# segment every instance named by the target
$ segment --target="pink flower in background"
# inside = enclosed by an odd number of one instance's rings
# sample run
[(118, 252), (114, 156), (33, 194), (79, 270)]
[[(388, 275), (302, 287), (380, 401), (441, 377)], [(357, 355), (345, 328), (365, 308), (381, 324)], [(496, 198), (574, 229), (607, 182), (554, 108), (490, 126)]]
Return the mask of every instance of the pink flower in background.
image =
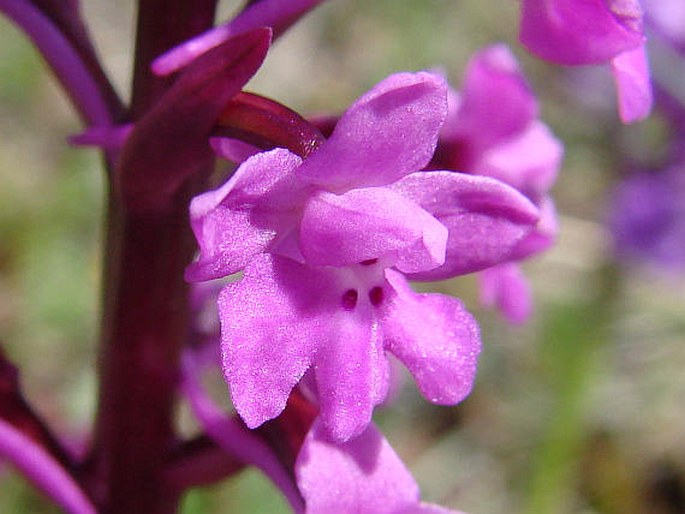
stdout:
[(643, 13), (639, 0), (522, 0), (522, 10), (520, 40), (532, 53), (546, 60), (567, 65), (581, 65), (610, 64), (618, 92), (620, 118), (627, 123), (641, 120), (650, 113), (652, 102), (652, 94), (643, 27)]
[(427, 73), (391, 75), (354, 103), (338, 122), (330, 138), (304, 161), (283, 148), (255, 155), (246, 160), (224, 186), (194, 198), (191, 207), (191, 222), (200, 246), (200, 257), (186, 272), (188, 280), (207, 280), (245, 270), (242, 281), (227, 285), (219, 297), (224, 371), (237, 411), (251, 428), (279, 415), (292, 389), (310, 369), (320, 408), (322, 430), (333, 440), (344, 441), (365, 431), (374, 407), (384, 399), (388, 385), (386, 350), (408, 366), (425, 397), (436, 404), (455, 404), (470, 392), (480, 344), (477, 325), (458, 300), (446, 296), (413, 293), (403, 277), (436, 270), (444, 277), (477, 271), (504, 261), (538, 222), (538, 210), (524, 196), (498, 180), (443, 171), (421, 171), (431, 158), (447, 111), (446, 85), (441, 77)]
[[(448, 99), (448, 117), (441, 131), (438, 147), (431, 166), (495, 178), (519, 190), (540, 208), (541, 218), (534, 230), (517, 244), (507, 262), (487, 269), (480, 273), (483, 304), (497, 306), (510, 322), (521, 323), (528, 318), (532, 309), (531, 292), (517, 262), (547, 249), (554, 241), (557, 230), (556, 212), (549, 192), (557, 177), (564, 148), (548, 127), (540, 120), (538, 103), (514, 57), (505, 45), (493, 45), (476, 53), (468, 64), (461, 92), (451, 90)], [(422, 279), (441, 278), (432, 270), (421, 274)]]

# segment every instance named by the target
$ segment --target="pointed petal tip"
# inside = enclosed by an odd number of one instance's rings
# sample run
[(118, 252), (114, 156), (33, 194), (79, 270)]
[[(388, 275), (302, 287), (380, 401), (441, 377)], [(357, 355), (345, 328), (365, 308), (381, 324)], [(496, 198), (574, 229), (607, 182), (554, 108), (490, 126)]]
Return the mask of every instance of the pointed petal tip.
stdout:
[(616, 86), (619, 106), (619, 115), (622, 122), (628, 124), (641, 121), (647, 118), (651, 112), (653, 101), (653, 96), (649, 66), (646, 50), (643, 46), (633, 50), (624, 52), (616, 56), (611, 62), (612, 72)]

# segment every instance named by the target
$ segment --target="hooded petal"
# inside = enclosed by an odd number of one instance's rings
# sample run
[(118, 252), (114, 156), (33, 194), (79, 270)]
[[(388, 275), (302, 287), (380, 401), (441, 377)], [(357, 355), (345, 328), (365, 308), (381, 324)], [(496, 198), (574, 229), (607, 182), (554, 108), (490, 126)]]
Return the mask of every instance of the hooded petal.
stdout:
[(316, 421), (306, 438), (295, 465), (295, 471), (298, 485), (306, 503), (306, 514), (354, 513), (359, 514), (397, 514), (414, 512), (410, 509), (419, 508), (419, 489), (414, 479), (386, 440), (375, 426), (371, 425), (358, 437), (345, 443), (331, 443), (322, 431), (320, 423)]
[(228, 284), (219, 296), (219, 314), (221, 322), (221, 338), (224, 374), (230, 388), (236, 410), (251, 429), (279, 415), (284, 408), (290, 392), (310, 366), (319, 346), (333, 338), (337, 328), (330, 318), (339, 306), (333, 305), (331, 291), (337, 288), (332, 274), (304, 266), (286, 258), (264, 254), (256, 257), (246, 269), (244, 277), (240, 282)]
[(298, 172), (302, 178), (329, 190), (344, 191), (354, 187), (376, 186), (388, 184), (427, 165), (434, 152), (439, 130), (445, 118), (447, 109), (446, 98), (447, 87), (443, 77), (426, 72), (394, 74), (382, 81), (353, 104), (338, 122), (330, 138), (303, 163)]
[(443, 137), (459, 137), (470, 141), (478, 148), (487, 147), (524, 130), (528, 124), (538, 116), (537, 102), (520, 69), (516, 60), (507, 46), (500, 44), (488, 47), (476, 53), (468, 65), (458, 107), (453, 117), (449, 132), (443, 132)]
[(440, 266), (444, 261), (447, 230), (442, 224), (413, 202), (386, 188), (354, 189), (341, 195), (325, 192), (320, 192), (308, 200), (301, 223), (300, 234), (302, 253), (309, 264), (317, 266), (342, 266), (356, 264), (366, 260), (389, 257), (404, 271), (422, 271)]
[(534, 54), (544, 59), (562, 64), (572, 65), (604, 63), (621, 53), (636, 48), (644, 43), (641, 25), (642, 12), (638, 0), (586, 0), (580, 1), (558, 0), (523, 0), (520, 37), (521, 42)]
[(625, 123), (630, 123), (641, 120), (647, 117), (651, 111), (653, 99), (650, 74), (645, 45), (632, 50), (624, 52), (618, 55), (611, 61), (612, 71), (616, 85), (619, 103), (619, 112), (621, 120)]
[(201, 281), (227, 276), (243, 269), (254, 256), (266, 250), (276, 237), (294, 226), (295, 222), (293, 218), (299, 204), (304, 201), (304, 186), (297, 181), (292, 172), (301, 163), (301, 159), (283, 148), (259, 154), (250, 158), (237, 170), (232, 178), (217, 190), (207, 192), (194, 198), (190, 206), (191, 225), (200, 246), (200, 255), (197, 261), (191, 264), (186, 271), (186, 280)]
[(413, 292), (402, 275), (392, 270), (386, 270), (386, 278), (397, 294), (390, 304), (382, 325), (386, 349), (396, 356), (411, 372), (423, 396), (431, 402), (446, 405), (455, 404), (464, 399), (470, 392), (475, 378), (477, 359), (480, 349), (480, 338), (478, 326), (474, 318), (465, 309), (459, 300), (445, 295), (435, 294), (418, 294)]
[(440, 221), (449, 231), (445, 264), (439, 268), (411, 275), (412, 280), (437, 280), (481, 270), (508, 259), (518, 243), (535, 227), (539, 217), (538, 209), (523, 195), (500, 181), (485, 177), (445, 171), (414, 173), (392, 185), (393, 190), (414, 201)]

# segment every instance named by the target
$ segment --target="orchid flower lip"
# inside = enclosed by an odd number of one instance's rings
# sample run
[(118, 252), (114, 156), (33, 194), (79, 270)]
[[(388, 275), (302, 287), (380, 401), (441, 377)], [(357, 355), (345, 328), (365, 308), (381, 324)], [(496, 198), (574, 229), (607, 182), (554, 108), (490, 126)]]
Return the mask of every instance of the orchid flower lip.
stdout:
[(225, 286), (218, 298), (223, 371), (236, 410), (251, 429), (281, 414), (294, 387), (309, 373), (316, 384), (322, 431), (330, 441), (349, 441), (360, 435), (371, 421), (374, 408), (385, 399), (389, 385), (388, 355), (393, 354), (409, 369), (426, 400), (450, 406), (462, 401), (472, 389), (481, 339), (476, 321), (459, 300), (441, 294), (415, 294), (404, 275), (450, 277), (488, 267), (506, 260), (520, 239), (530, 233), (539, 218), (539, 211), (523, 194), (493, 178), (442, 171), (422, 171), (433, 155), (447, 112), (447, 84), (441, 76), (422, 72), (390, 75), (355, 102), (341, 117), (330, 137), (304, 158), (282, 148), (248, 156), (227, 183), (192, 200), (191, 225), (200, 244), (200, 258), (189, 269), (192, 280), (216, 278), (244, 269), (243, 279)]

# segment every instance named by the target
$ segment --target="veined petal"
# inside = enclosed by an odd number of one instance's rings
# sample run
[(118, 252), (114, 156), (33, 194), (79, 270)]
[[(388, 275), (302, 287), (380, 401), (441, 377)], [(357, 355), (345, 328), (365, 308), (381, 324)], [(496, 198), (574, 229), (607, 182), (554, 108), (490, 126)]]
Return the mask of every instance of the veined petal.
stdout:
[(644, 43), (644, 37), (640, 26), (642, 13), (637, 0), (629, 0), (618, 3), (614, 0), (585, 0), (572, 2), (568, 0), (523, 0), (520, 37), (521, 42), (534, 54), (550, 61), (568, 65), (597, 64), (606, 62), (623, 52), (634, 49)]
[(444, 262), (447, 229), (443, 225), (415, 203), (386, 188), (354, 189), (341, 195), (321, 191), (310, 199), (305, 208), (300, 229), (300, 240), (303, 255), (309, 264), (317, 266), (342, 266), (356, 264), (369, 259), (390, 257), (402, 271), (414, 272), (435, 268)]
[(412, 512), (411, 508), (419, 506), (419, 489), (414, 479), (386, 440), (375, 426), (371, 425), (358, 437), (345, 443), (333, 443), (324, 436), (319, 421), (315, 423), (306, 438), (295, 465), (295, 471), (298, 485), (306, 503), (306, 514), (354, 513), (359, 514), (398, 514)]
[(612, 71), (616, 85), (619, 103), (619, 112), (621, 120), (625, 123), (630, 123), (642, 120), (648, 116), (651, 111), (653, 99), (651, 81), (646, 49), (643, 45), (633, 50), (627, 51), (618, 55), (611, 60)]
[(389, 374), (388, 363), (384, 353), (378, 322), (369, 311), (358, 305), (355, 313), (342, 310), (328, 319), (331, 329), (327, 338), (319, 338), (319, 348), (314, 362), (317, 388), (320, 407), (321, 429), (329, 440), (344, 442), (356, 437), (365, 430), (371, 421), (373, 407), (382, 402), (387, 393)]
[(539, 211), (526, 197), (506, 184), (490, 178), (446, 171), (412, 173), (391, 186), (393, 190), (414, 201), (449, 229), (445, 264), (433, 270), (412, 274), (411, 280), (434, 280), (451, 277), (480, 270), (508, 259), (518, 242), (533, 230), (539, 218)]
[(294, 223), (293, 217), (299, 203), (304, 201), (304, 186), (299, 183), (292, 172), (301, 163), (301, 159), (284, 149), (276, 149), (270, 152), (260, 153), (250, 158), (239, 167), (232, 178), (217, 190), (207, 192), (194, 198), (190, 206), (191, 225), (200, 246), (200, 258), (186, 269), (186, 279), (192, 281), (207, 280), (227, 276), (240, 270), (257, 254), (265, 250), (279, 234), (287, 231)]
[(402, 177), (427, 165), (434, 152), (440, 128), (445, 119), (447, 110), (446, 97), (447, 86), (443, 78), (435, 74), (425, 72), (394, 74), (382, 81), (353, 104), (339, 120), (330, 138), (303, 163), (297, 172), (302, 178), (329, 190), (341, 192), (354, 187), (378, 186), (391, 183)]
[(245, 271), (244, 277), (240, 282), (228, 284), (220, 294), (218, 307), (221, 324), (221, 338), (224, 374), (229, 385), (234, 406), (249, 428), (253, 428), (279, 415), (285, 407), (290, 392), (310, 366), (321, 342), (330, 340), (336, 328), (329, 318), (340, 307), (331, 303), (334, 298), (329, 292), (336, 287), (332, 274), (305, 266), (286, 258), (264, 254), (255, 257)]
[(433, 403), (449, 405), (458, 403), (468, 395), (475, 379), (477, 359), (480, 349), (480, 338), (478, 325), (459, 300), (442, 294), (418, 294), (413, 292), (402, 275), (392, 270), (386, 270), (386, 278), (397, 294), (390, 304), (382, 325), (386, 349), (396, 356), (411, 372), (423, 396)]

